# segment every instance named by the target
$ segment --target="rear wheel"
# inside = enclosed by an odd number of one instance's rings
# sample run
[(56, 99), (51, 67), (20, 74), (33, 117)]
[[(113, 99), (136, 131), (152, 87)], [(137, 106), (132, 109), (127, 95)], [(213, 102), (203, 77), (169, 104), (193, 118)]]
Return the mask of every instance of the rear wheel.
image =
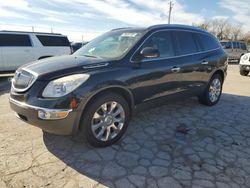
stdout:
[(248, 76), (249, 72), (249, 71), (244, 70), (240, 70), (240, 74), (243, 76)]
[(122, 137), (126, 130), (130, 117), (130, 113), (128, 104), (126, 100), (121, 96), (117, 94), (110, 93), (106, 93), (101, 95), (90, 103), (86, 109), (83, 115), (80, 127), (81, 127), (81, 132), (84, 137), (89, 144), (96, 147), (103, 147), (111, 145), (117, 141)]
[(216, 104), (219, 100), (221, 96), (222, 90), (223, 81), (222, 78), (219, 74), (214, 74), (216, 75), (213, 75), (206, 89), (200, 97), (199, 95), (199, 99), (200, 103), (208, 106), (212, 106)]

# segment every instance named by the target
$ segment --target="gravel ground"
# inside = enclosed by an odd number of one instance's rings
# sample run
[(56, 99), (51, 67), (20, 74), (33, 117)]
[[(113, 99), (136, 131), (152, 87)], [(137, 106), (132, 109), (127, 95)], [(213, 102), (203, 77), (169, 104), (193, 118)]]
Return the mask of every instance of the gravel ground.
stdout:
[(221, 100), (215, 107), (208, 107), (200, 105), (195, 98), (146, 110), (136, 115), (131, 122), (125, 137), (117, 144), (104, 149), (91, 148), (84, 143), (74, 142), (70, 137), (62, 136), (56, 136), (44, 133), (38, 128), (28, 125), (17, 119), (8, 104), (8, 91), (9, 87), (6, 81), (0, 81), (0, 187), (81, 187), (85, 188), (92, 187), (115, 187), (119, 188), (142, 187), (178, 188), (183, 187), (221, 187), (225, 188), (250, 187), (250, 77), (240, 77), (237, 65), (230, 65)]

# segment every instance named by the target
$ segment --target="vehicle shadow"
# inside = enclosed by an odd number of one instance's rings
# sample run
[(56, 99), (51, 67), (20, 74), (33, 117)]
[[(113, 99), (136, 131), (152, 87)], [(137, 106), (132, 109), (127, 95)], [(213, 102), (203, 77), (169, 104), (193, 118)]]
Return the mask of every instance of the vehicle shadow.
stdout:
[(9, 93), (10, 92), (11, 84), (11, 77), (0, 77), (0, 96), (6, 93)]
[[(222, 173), (223, 177), (233, 178), (233, 174), (225, 174), (225, 169), (230, 168), (235, 169), (239, 167), (244, 168), (244, 164), (233, 163), (225, 156), (220, 152), (233, 151), (238, 154), (244, 151), (244, 147), (248, 147), (243, 140), (250, 134), (250, 129), (247, 124), (250, 120), (249, 113), (250, 97), (227, 94), (223, 93), (221, 100), (216, 106), (208, 107), (199, 104), (197, 100), (193, 98), (166, 105), (158, 105), (158, 107), (145, 110), (142, 110), (134, 116), (124, 137), (120, 142), (112, 146), (105, 148), (94, 148), (89, 146), (83, 142), (75, 142), (67, 136), (57, 136), (46, 133), (43, 136), (44, 142), (48, 150), (59, 159), (78, 172), (108, 187), (121, 186), (128, 187), (130, 183), (136, 187), (155, 186), (163, 187), (165, 181), (161, 182), (163, 177), (169, 176), (174, 177), (171, 181), (184, 187), (190, 187), (194, 172), (196, 171), (203, 172), (208, 176), (215, 177), (215, 170), (217, 175)], [(217, 177), (218, 182), (221, 177)]]

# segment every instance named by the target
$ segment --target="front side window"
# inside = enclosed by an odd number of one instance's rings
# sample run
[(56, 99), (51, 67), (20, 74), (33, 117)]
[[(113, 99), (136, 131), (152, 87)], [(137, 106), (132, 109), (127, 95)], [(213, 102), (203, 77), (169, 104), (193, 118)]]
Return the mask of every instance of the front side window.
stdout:
[(42, 44), (44, 46), (70, 46), (70, 44), (67, 37), (59, 36), (52, 36), (40, 35), (36, 35), (39, 40)]
[(150, 47), (158, 49), (160, 53), (160, 58), (164, 58), (171, 57), (175, 56), (175, 50), (173, 42), (172, 35), (170, 31), (162, 31), (158, 32), (149, 37), (145, 42), (142, 47), (141, 50), (147, 47)]
[(231, 49), (232, 47), (232, 42), (228, 41), (229, 42), (221, 42), (222, 47), (225, 49)]
[(112, 31), (104, 34), (99, 37), (98, 37), (75, 52), (74, 55), (85, 56), (103, 58), (112, 59), (116, 59), (121, 57), (125, 55), (138, 41), (144, 34), (145, 31), (126, 31), (118, 30), (116, 31)]
[(196, 53), (200, 50), (197, 49), (196, 42), (192, 33), (191, 32), (183, 31), (175, 31), (174, 33), (177, 40), (178, 47), (179, 51), (179, 55), (187, 55), (195, 53)]
[(32, 46), (29, 35), (19, 34), (0, 34), (0, 46), (13, 47), (19, 47), (17, 46), (23, 47)]

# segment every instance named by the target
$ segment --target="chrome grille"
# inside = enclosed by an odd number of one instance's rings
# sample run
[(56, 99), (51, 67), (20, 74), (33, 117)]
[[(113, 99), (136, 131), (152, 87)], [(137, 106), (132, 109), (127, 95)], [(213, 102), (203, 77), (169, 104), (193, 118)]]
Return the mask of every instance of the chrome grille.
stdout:
[(12, 86), (14, 90), (14, 91), (19, 92), (23, 92), (29, 89), (32, 85), (36, 79), (36, 75), (27, 70), (21, 69), (22, 70), (17, 70), (14, 77), (12, 81)]

